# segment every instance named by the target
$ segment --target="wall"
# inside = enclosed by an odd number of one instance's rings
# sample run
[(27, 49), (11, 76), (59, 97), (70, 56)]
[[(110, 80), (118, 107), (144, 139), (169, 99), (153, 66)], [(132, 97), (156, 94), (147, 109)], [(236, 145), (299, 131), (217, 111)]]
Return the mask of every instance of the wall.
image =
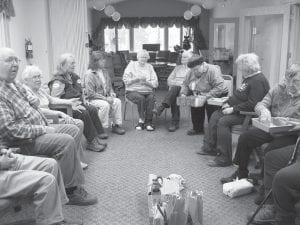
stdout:
[(282, 0), (228, 0), (229, 3), (224, 6), (226, 7), (222, 7), (219, 3), (213, 10), (212, 13), (212, 17), (215, 18), (222, 18), (235, 17), (239, 17), (240, 15), (240, 11), (241, 9), (250, 8), (262, 7), (269, 6), (277, 6), (282, 4)]
[(12, 49), (14, 49), (21, 60), (18, 78), (19, 77), (27, 63), (25, 56), (25, 38), (31, 38), (33, 45), (33, 56), (34, 54), (33, 62), (40, 67), (43, 72), (44, 79), (42, 80), (47, 81), (49, 76), (48, 46), (48, 31), (47, 6), (47, 0), (13, 0), (16, 16), (11, 18), (9, 23), (10, 35), (10, 44)]

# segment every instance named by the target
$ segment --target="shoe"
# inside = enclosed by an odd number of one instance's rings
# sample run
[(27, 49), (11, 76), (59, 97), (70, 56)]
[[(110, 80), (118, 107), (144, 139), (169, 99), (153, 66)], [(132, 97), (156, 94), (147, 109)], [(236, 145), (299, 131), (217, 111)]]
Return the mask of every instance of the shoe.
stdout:
[[(255, 217), (252, 223), (255, 224), (266, 224), (275, 222), (275, 218), (276, 214), (275, 206), (270, 204), (266, 204), (262, 206), (262, 207), (258, 212)], [(252, 212), (247, 216), (248, 222), (252, 216), (254, 213), (255, 212)]]
[(146, 130), (149, 131), (154, 131), (155, 129), (154, 125), (152, 124), (147, 124), (146, 126)]
[(217, 159), (213, 159), (215, 160), (210, 160), (207, 165), (211, 167), (226, 167), (231, 166), (231, 163), (225, 160), (223, 162), (223, 160), (221, 161)]
[(98, 200), (97, 197), (93, 197), (89, 194), (87, 192), (83, 187), (77, 187), (72, 194), (67, 195), (69, 199), (69, 203), (68, 201), (67, 205), (74, 205), (83, 206), (96, 204)]
[(97, 152), (101, 152), (105, 150), (106, 146), (101, 144), (100, 145), (97, 138), (94, 138), (92, 142), (88, 143), (86, 149), (92, 151)]
[(187, 135), (191, 135), (189, 136), (195, 135), (199, 135), (203, 133), (203, 131), (196, 131), (193, 129), (191, 129), (187, 131)]
[[(260, 185), (260, 187), (258, 189), (258, 195), (255, 197), (254, 202), (256, 205), (260, 205), (263, 200), (264, 200), (265, 196), (265, 194), (264, 185)], [(249, 177), (250, 179), (250, 176)]]
[(88, 164), (81, 162), (80, 161), (81, 167), (83, 170), (84, 170), (88, 168)]
[(139, 122), (135, 127), (136, 130), (144, 130), (145, 128), (145, 127), (144, 123)]
[(177, 123), (171, 123), (169, 127), (168, 128), (169, 133), (170, 132), (174, 132), (179, 128), (179, 124)]
[(165, 108), (163, 105), (160, 105), (157, 109), (155, 113), (158, 115), (156, 116), (160, 116), (161, 115)]
[(231, 182), (237, 179), (248, 178), (248, 173), (246, 174), (247, 173), (242, 173), (238, 170), (236, 170), (233, 174), (228, 177), (224, 177), (220, 179), (220, 180), (222, 184), (226, 183)]
[(112, 125), (112, 133), (115, 133), (119, 135), (124, 135), (125, 133), (125, 129), (121, 127), (119, 126), (121, 125), (116, 124), (114, 125)]
[(101, 139), (108, 139), (108, 134), (106, 133), (102, 133), (97, 136)]
[(106, 143), (103, 141), (102, 140), (98, 135), (95, 139), (97, 140), (97, 144), (100, 145), (107, 147), (107, 143)]
[(73, 221), (65, 219), (63, 221), (56, 223), (50, 225), (83, 225), (83, 222), (79, 221)]
[(212, 150), (208, 150), (207, 148), (203, 148), (203, 146), (200, 150), (196, 151), (196, 154), (203, 155), (217, 156), (217, 152), (216, 152)]

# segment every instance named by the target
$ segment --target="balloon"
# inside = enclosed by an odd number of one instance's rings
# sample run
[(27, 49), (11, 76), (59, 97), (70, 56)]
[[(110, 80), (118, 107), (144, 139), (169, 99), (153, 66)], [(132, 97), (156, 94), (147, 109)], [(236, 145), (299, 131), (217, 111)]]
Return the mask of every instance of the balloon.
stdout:
[(184, 19), (189, 20), (193, 17), (191, 16), (193, 16), (191, 11), (190, 10), (186, 10), (184, 13)]
[(211, 9), (215, 7), (216, 5), (216, 1), (214, 0), (206, 0), (204, 1), (202, 7), (203, 5), (203, 8), (207, 9)]
[(115, 11), (114, 7), (111, 5), (107, 5), (104, 10), (104, 13), (108, 16), (112, 16), (112, 15)]
[(116, 11), (112, 14), (112, 19), (115, 21), (119, 21), (121, 17), (120, 13)]
[(193, 5), (190, 10), (191, 11), (193, 16), (197, 16), (201, 14), (201, 7), (198, 5)]
[(99, 11), (102, 11), (105, 7), (105, 3), (101, 1), (94, 0), (93, 3), (93, 8)]

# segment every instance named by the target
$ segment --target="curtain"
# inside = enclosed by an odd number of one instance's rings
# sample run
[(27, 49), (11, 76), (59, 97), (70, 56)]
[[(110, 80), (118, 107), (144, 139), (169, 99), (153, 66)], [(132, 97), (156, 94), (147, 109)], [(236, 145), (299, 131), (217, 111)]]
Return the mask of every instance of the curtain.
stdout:
[(64, 53), (70, 53), (75, 56), (76, 64), (76, 72), (80, 77), (84, 74), (87, 68), (88, 60), (88, 48), (84, 45), (88, 43), (87, 24), (87, 8), (86, 1), (80, 0), (50, 0), (49, 3), (49, 7), (50, 39), (50, 49), (51, 51), (50, 56), (52, 59), (52, 69), (55, 70), (56, 64), (59, 56)]
[(15, 17), (15, 13), (12, 0), (0, 0), (0, 12), (4, 12), (5, 15), (9, 17)]
[(7, 17), (4, 13), (5, 12), (0, 12), (0, 47), (6, 47), (10, 46), (9, 39), (10, 41), (9, 37), (9, 33)]

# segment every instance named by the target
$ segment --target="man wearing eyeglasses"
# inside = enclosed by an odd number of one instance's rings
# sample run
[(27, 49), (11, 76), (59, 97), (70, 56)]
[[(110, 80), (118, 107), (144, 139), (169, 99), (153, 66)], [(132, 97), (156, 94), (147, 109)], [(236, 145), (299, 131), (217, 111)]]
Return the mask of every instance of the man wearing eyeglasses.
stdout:
[(7, 48), (0, 48), (0, 141), (5, 143), (5, 145), (10, 146), (14, 145), (19, 141), (26, 141), (26, 144), (21, 146), (21, 153), (32, 155), (44, 155), (56, 159), (61, 169), (66, 190), (69, 200), (69, 204), (78, 205), (89, 205), (97, 203), (97, 198), (90, 196), (81, 186), (84, 182), (84, 177), (78, 157), (76, 153), (76, 143), (78, 136), (79, 130), (75, 125), (69, 124), (60, 124), (48, 126), (46, 119), (35, 102), (28, 98), (28, 93), (15, 79), (17, 75), (19, 67), (19, 61), (14, 50)]

